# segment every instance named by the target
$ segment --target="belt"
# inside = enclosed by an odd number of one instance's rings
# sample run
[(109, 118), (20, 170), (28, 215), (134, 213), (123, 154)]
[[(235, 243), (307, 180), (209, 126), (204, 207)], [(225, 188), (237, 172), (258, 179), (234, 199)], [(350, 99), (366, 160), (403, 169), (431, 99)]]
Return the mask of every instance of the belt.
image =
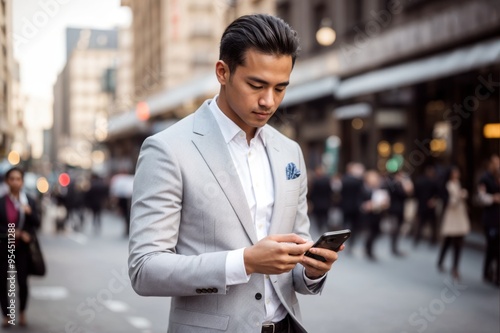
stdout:
[(280, 321), (276, 323), (266, 323), (262, 325), (262, 328), (261, 333), (273, 333), (288, 332), (289, 324), (289, 318), (288, 314), (285, 318)]

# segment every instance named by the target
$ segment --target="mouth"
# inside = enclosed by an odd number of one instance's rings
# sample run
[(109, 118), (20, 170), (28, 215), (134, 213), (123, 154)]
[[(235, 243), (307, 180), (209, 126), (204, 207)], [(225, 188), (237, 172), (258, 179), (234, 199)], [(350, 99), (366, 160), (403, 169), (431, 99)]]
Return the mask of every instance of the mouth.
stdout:
[(273, 114), (269, 112), (254, 112), (259, 119), (264, 118), (270, 117)]

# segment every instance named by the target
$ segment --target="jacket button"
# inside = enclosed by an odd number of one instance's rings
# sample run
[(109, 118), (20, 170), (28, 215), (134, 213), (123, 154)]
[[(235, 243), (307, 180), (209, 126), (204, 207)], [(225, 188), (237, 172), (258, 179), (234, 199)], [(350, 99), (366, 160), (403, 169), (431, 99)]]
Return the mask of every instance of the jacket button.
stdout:
[(262, 294), (260, 293), (256, 293), (255, 295), (255, 299), (258, 300), (262, 299)]

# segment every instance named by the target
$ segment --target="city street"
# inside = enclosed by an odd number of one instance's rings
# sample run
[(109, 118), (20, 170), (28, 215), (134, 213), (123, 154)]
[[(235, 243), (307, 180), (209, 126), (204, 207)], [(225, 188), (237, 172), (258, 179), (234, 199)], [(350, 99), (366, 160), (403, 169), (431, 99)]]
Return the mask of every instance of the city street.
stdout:
[[(403, 258), (392, 257), (389, 253), (387, 237), (383, 236), (377, 244), (376, 253), (379, 260), (375, 263), (367, 261), (358, 245), (351, 253), (343, 253), (331, 272), (324, 290), (321, 296), (299, 296), (305, 325), (312, 333), (346, 332), (350, 333), (381, 332), (407, 333), (420, 332), (457, 333), (461, 332), (490, 333), (500, 332), (500, 292), (498, 288), (486, 284), (481, 280), (482, 252), (468, 247), (464, 248), (461, 266), (462, 280), (459, 284), (452, 282), (448, 274), (439, 273), (435, 266), (438, 248), (431, 248), (423, 242), (415, 251), (408, 240), (403, 240), (402, 250), (409, 254)], [(11, 327), (10, 331), (59, 333), (66, 332), (116, 332), (129, 333), (166, 332), (169, 308), (169, 299), (140, 297), (133, 292), (126, 271), (127, 241), (123, 234), (123, 223), (120, 217), (111, 212), (105, 212), (101, 235), (96, 235), (92, 230), (89, 217), (82, 233), (69, 232), (57, 235), (49, 218), (45, 219), (40, 237), (48, 267), (48, 274), (42, 278), (32, 277), (30, 281), (31, 293), (28, 312), (28, 328)]]

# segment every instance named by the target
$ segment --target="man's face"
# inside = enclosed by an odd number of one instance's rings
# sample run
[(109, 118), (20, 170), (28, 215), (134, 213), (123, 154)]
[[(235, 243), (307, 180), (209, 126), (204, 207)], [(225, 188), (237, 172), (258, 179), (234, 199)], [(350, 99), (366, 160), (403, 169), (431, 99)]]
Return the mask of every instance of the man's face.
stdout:
[(237, 67), (231, 74), (228, 67), (223, 61), (219, 61), (216, 66), (216, 74), (221, 85), (221, 89), (217, 103), (222, 111), (246, 133), (248, 138), (253, 137), (257, 128), (265, 125), (277, 109), (285, 95), (285, 91), (292, 69), (292, 57), (287, 55), (280, 56), (264, 54), (251, 49), (246, 52), (244, 65)]
[(15, 170), (13, 170), (6, 179), (6, 183), (9, 187), (11, 192), (17, 194), (22, 189), (23, 185), (23, 179), (22, 175), (19, 171)]

